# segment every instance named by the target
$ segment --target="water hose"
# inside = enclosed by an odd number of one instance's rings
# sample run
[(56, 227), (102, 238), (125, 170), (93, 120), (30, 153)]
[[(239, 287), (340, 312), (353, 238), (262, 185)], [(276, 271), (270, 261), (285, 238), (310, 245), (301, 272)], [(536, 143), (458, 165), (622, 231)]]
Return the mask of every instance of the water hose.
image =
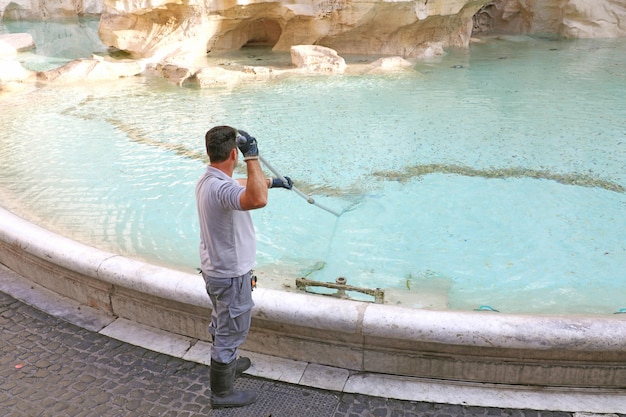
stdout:
[[(307, 195), (298, 189), (294, 185), (291, 189), (297, 194), (304, 199), (310, 204), (312, 204), (332, 214), (338, 218), (341, 214), (328, 207), (322, 204), (315, 201), (313, 197)], [(284, 183), (287, 184), (287, 180), (264, 158), (260, 154), (259, 156), (260, 161), (277, 177)]]

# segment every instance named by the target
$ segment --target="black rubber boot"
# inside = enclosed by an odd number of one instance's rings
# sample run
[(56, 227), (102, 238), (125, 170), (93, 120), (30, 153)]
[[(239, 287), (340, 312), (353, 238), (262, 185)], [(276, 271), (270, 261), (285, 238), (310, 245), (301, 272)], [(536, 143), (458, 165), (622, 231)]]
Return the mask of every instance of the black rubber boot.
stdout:
[[(248, 369), (250, 368), (251, 364), (251, 362), (249, 358), (245, 357), (241, 357), (237, 359), (236, 360), (236, 369), (235, 376), (237, 377), (239, 376)], [(213, 334), (210, 333), (212, 343), (214, 342), (214, 338)]]
[(237, 362), (236, 360), (228, 364), (225, 364), (211, 360), (210, 371), (211, 401), (211, 405), (213, 409), (232, 407), (239, 407), (251, 404), (256, 401), (257, 395), (255, 391), (237, 391), (232, 388), (235, 377)]
[(251, 364), (251, 362), (249, 358), (245, 357), (241, 357), (237, 359), (236, 358), (235, 375), (236, 377), (240, 376), (245, 371), (250, 368)]

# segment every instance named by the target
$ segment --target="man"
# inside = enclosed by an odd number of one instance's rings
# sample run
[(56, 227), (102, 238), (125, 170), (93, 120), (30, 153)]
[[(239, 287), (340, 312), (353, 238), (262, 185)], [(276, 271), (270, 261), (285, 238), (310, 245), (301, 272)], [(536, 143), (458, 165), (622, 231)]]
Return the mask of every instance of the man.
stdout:
[[(279, 187), (291, 189), (292, 181), (285, 176), (286, 183), (276, 178), (266, 178), (260, 166), (257, 140), (246, 133), (227, 126), (217, 126), (207, 131), (205, 139), (206, 148), (210, 163), (205, 173), (199, 180), (195, 189), (201, 234), (200, 253), (202, 273), (213, 308), (209, 331), (213, 339), (210, 370), (211, 400), (212, 408), (238, 407), (253, 403), (258, 395), (253, 391), (237, 391), (232, 388), (235, 377), (251, 366), (248, 358), (237, 358), (238, 347), (244, 342), (251, 324), (251, 310), (254, 304), (252, 298), (252, 270), (255, 264), (256, 248), (255, 234), (249, 210), (261, 208), (267, 204), (268, 188)], [(242, 152), (247, 169), (247, 179), (236, 180), (231, 177), (238, 162), (238, 150)]]

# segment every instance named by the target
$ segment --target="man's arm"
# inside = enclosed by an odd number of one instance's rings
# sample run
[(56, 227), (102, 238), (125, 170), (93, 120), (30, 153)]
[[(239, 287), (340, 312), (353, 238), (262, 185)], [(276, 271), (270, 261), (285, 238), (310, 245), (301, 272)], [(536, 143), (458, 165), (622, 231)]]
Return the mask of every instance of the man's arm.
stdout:
[(267, 205), (268, 197), (268, 182), (262, 170), (258, 159), (250, 159), (246, 161), (248, 175), (245, 184), (245, 189), (240, 198), (240, 203), (243, 210), (251, 210), (261, 208)]
[(243, 210), (251, 210), (261, 208), (267, 204), (268, 192), (268, 183), (262, 170), (259, 161), (259, 153), (256, 139), (244, 131), (238, 131), (237, 140), (237, 146), (244, 156), (244, 160), (247, 166), (247, 179), (245, 185), (245, 189), (240, 198), (240, 204)]
[[(245, 187), (246, 187), (247, 183), (247, 178), (237, 178), (236, 180), (240, 186)], [(272, 178), (266, 178), (266, 180), (268, 188), (271, 188), (270, 183), (271, 180), (272, 182)]]
[(259, 161), (259, 155), (257, 142), (255, 138), (251, 136), (246, 132), (239, 130), (237, 138), (237, 146), (244, 156), (244, 160), (247, 166), (247, 179), (242, 179), (238, 180), (239, 184), (246, 188), (240, 199), (241, 207), (245, 210), (250, 210), (264, 207), (267, 203), (269, 188), (279, 187), (287, 189), (292, 189), (293, 183), (289, 177), (267, 179), (262, 171)]

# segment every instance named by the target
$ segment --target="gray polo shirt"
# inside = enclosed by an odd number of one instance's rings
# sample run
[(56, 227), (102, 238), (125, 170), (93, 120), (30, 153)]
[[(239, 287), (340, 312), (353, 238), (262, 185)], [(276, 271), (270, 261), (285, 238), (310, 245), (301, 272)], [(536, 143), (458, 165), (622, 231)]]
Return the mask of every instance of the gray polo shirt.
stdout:
[(200, 226), (200, 251), (201, 269), (208, 276), (216, 278), (229, 278), (241, 276), (250, 271), (255, 266), (256, 246), (255, 233), (250, 213), (241, 209), (240, 198), (245, 189), (237, 181), (218, 169), (208, 166), (206, 172), (198, 181), (195, 192)]

